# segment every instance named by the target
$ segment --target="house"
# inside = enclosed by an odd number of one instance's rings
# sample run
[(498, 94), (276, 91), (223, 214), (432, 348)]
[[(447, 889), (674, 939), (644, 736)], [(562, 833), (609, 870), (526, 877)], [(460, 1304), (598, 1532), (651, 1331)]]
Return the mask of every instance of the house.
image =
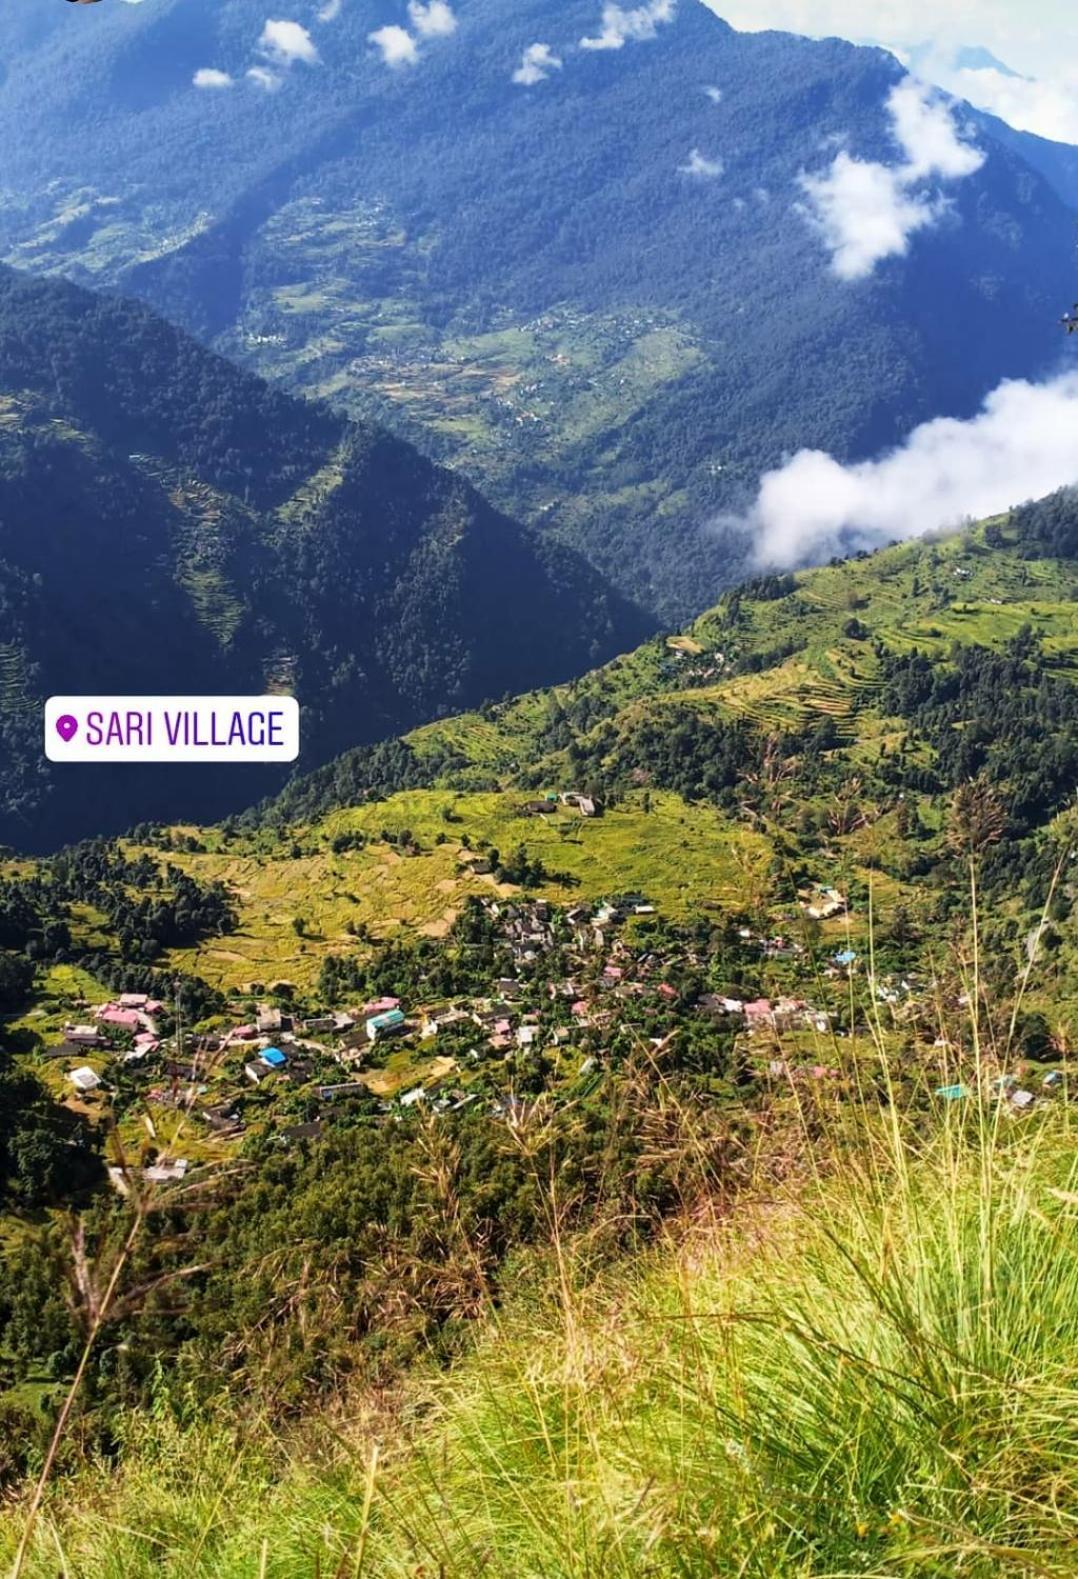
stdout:
[(259, 1011), (256, 1023), (256, 1029), (259, 1034), (277, 1034), (283, 1029), (283, 1017), (280, 1010), (263, 1004)]
[(99, 1088), (102, 1083), (101, 1079), (90, 1067), (84, 1066), (69, 1073), (68, 1080), (80, 1094), (88, 1094)]
[(1036, 1100), (1034, 1093), (1024, 1089), (1018, 1089), (1009, 1094), (1009, 1102), (1012, 1110), (1020, 1112), (1027, 1111), (1033, 1106)]
[(400, 1008), (401, 1001), (398, 997), (384, 996), (365, 1005), (362, 1011), (362, 1017), (367, 1020)]
[(744, 1014), (746, 1023), (750, 1031), (769, 1029), (774, 1029), (775, 1023), (774, 1012), (770, 1001), (762, 999), (744, 1005)]
[(1061, 1070), (1053, 1070), (1046, 1075), (1042, 1083), (1043, 1087), (1046, 1091), (1055, 1091), (1061, 1089), (1064, 1084), (1064, 1076)]
[(304, 1141), (312, 1141), (321, 1138), (324, 1127), (321, 1120), (315, 1120), (290, 1126), (281, 1131), (280, 1139), (287, 1144), (292, 1144)]
[(775, 1030), (786, 1031), (795, 1029), (807, 1023), (810, 1012), (808, 1004), (802, 1000), (781, 997), (774, 1006), (773, 1017)]
[(742, 1016), (744, 1011), (743, 1000), (731, 998), (720, 994), (705, 994), (699, 999), (698, 1006), (702, 1012), (716, 1017), (733, 1016)]
[(333, 1101), (343, 1097), (368, 1095), (368, 1088), (363, 1082), (351, 1082), (319, 1087), (318, 1092), (319, 1098), (324, 1101)]
[(78, 1025), (65, 1027), (64, 1033), (66, 1041), (81, 1047), (95, 1047), (101, 1045), (104, 1040), (99, 1030), (93, 1026)]
[(170, 1163), (159, 1163), (143, 1170), (143, 1178), (149, 1183), (162, 1183), (181, 1182), (185, 1177), (188, 1170), (189, 1164), (187, 1159), (180, 1159)]
[(276, 1072), (282, 1070), (287, 1066), (288, 1060), (285, 1054), (279, 1049), (275, 1047), (267, 1047), (260, 1053), (260, 1062)]
[(834, 888), (826, 885), (819, 885), (802, 900), (802, 908), (812, 920), (828, 920), (845, 913), (848, 907), (846, 898)]
[(228, 1103), (202, 1109), (200, 1116), (213, 1131), (223, 1136), (231, 1136), (242, 1132), (244, 1126), (238, 1115)]
[(426, 1092), (424, 1087), (420, 1086), (410, 1090), (399, 1098), (401, 1108), (411, 1108), (426, 1098)]
[(519, 1047), (524, 1048), (531, 1048), (539, 1038), (539, 1027), (534, 1025), (521, 1025), (516, 1032), (516, 1040)]
[(518, 810), (518, 816), (530, 817), (549, 814), (556, 810), (557, 804), (557, 797), (550, 797), (540, 800), (532, 800), (524, 803)]
[(561, 795), (561, 802), (568, 807), (578, 810), (584, 818), (592, 818), (602, 815), (602, 804), (591, 797), (575, 792), (568, 792)]
[(268, 1065), (260, 1061), (245, 1064), (245, 1075), (255, 1086), (259, 1085), (276, 1072)]
[(129, 1033), (136, 1033), (141, 1027), (143, 1018), (139, 1012), (134, 1010), (126, 1010), (111, 1005), (100, 1011), (98, 1017), (101, 1023), (109, 1028)]
[(53, 1062), (62, 1060), (68, 1062), (84, 1054), (84, 1049), (68, 1040), (43, 1051), (42, 1058), (46, 1061)]
[(397, 1035), (407, 1031), (406, 1017), (399, 1008), (391, 1008), (368, 1019), (365, 1027), (368, 1040), (373, 1043), (387, 1036)]

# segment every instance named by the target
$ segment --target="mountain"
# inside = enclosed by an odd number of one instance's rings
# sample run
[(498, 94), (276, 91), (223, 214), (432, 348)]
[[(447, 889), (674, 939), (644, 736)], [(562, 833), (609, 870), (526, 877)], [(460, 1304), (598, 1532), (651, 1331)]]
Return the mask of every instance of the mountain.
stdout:
[[(305, 6), (288, 33), (253, 0), (155, 0), (139, 5), (32, 7), (0, 39), (0, 129), (6, 145), (0, 248), (23, 267), (123, 287), (238, 359), (362, 415), (375, 416), (476, 480), (500, 507), (574, 546), (666, 624), (697, 614), (744, 570), (746, 543), (707, 524), (746, 506), (762, 472), (806, 444), (854, 459), (888, 447), (929, 416), (970, 414), (1003, 376), (1039, 374), (1058, 357), (1058, 315), (1072, 298), (1073, 184), (1049, 146), (964, 109), (957, 116), (986, 156), (964, 180), (924, 186), (936, 218), (866, 279), (841, 280), (806, 213), (802, 175), (826, 173), (839, 145), (893, 168), (901, 157), (885, 103), (904, 73), (886, 52), (776, 33), (738, 34), (696, 0), (610, 11), (636, 20), (604, 37), (599, 0), (458, 1), (452, 34), (421, 36), (401, 0), (345, 5), (326, 23)], [(540, 40), (559, 62), (515, 80), (526, 50)], [(379, 27), (396, 28), (397, 69), (368, 40)]]
[(260, 770), (50, 768), (41, 757), (41, 702), (51, 694), (258, 694), (268, 689), (295, 692), (303, 706), (304, 754), (311, 765), (349, 746), (540, 679), (566, 676), (637, 639), (645, 627), (639, 615), (567, 548), (535, 538), (492, 509), (466, 484), (383, 431), (277, 391), (205, 350), (142, 306), (2, 270), (0, 285), (0, 839), (30, 849), (159, 817), (217, 817), (271, 788), (276, 775)]
[[(576, 791), (631, 808), (648, 789), (715, 806), (807, 854), (823, 847), (866, 854), (889, 846), (901, 800), (919, 801), (928, 827), (940, 829), (947, 799), (971, 781), (983, 781), (1006, 806), (1006, 840), (993, 858), (1001, 871), (1022, 863), (1071, 804), (1078, 775), (1078, 493), (1077, 489), (1016, 510), (1008, 517), (951, 537), (909, 543), (797, 575), (766, 576), (733, 591), (679, 636), (657, 639), (570, 684), (419, 729), (391, 748), (356, 751), (294, 783), (247, 819), (254, 826), (286, 828), (401, 791), (450, 788), (470, 794)], [(833, 831), (817, 814), (825, 803), (854, 795), (875, 805), (874, 815)], [(889, 847), (898, 881), (927, 874), (903, 836)], [(629, 854), (652, 860), (646, 818), (628, 841)], [(675, 867), (666, 876), (676, 890), (692, 880)], [(616, 880), (603, 862), (599, 882)]]
[[(800, 922), (795, 895), (822, 882), (858, 894), (854, 931), (861, 947), (873, 892), (878, 949), (896, 911), (920, 919), (913, 928), (924, 947), (944, 946), (947, 914), (960, 903), (966, 875), (955, 857), (955, 820), (971, 794), (985, 818), (981, 881), (993, 937), (1023, 938), (1037, 926), (1050, 891), (1055, 920), (1066, 920), (1076, 895), (1070, 874), (1052, 872), (1074, 842), (1073, 793), (1078, 774), (1078, 494), (1064, 494), (953, 537), (909, 543), (833, 566), (744, 584), (678, 636), (659, 638), (577, 680), (423, 726), (399, 739), (346, 753), (220, 829), (181, 830), (131, 847), (130, 858), (171, 859), (194, 882), (235, 895), (236, 918), (172, 949), (167, 963), (229, 993), (249, 982), (284, 980), (311, 995), (327, 990), (329, 962), (368, 964), (386, 947), (381, 992), (414, 969), (399, 949), (446, 936), (476, 898), (493, 896), (494, 868), (520, 875), (544, 900), (565, 906), (641, 892), (672, 925), (747, 912), (780, 935)], [(1052, 1014), (1078, 1023), (1078, 957), (1061, 936), (1050, 985)], [(605, 814), (582, 817), (574, 798), (592, 798)]]
[[(27, 1541), (34, 1576), (65, 1569), (89, 1579), (249, 1575), (253, 1551), (278, 1572), (413, 1572), (421, 1548), (448, 1574), (581, 1575), (582, 1538), (601, 1554), (595, 1574), (743, 1575), (749, 1537), (762, 1575), (913, 1571), (1025, 1575), (1067, 1571), (1070, 1530), (1059, 1514), (1075, 1433), (1059, 1397), (1074, 1381), (1059, 1321), (1075, 1322), (1073, 1055), (1078, 1016), (1074, 787), (1078, 774), (1078, 492), (953, 535), (734, 589), (696, 623), (572, 682), (431, 724), (320, 770), (253, 814), (208, 828), (154, 828), (0, 866), (0, 1228), (4, 1233), (0, 1406), (9, 1425), (0, 1557)], [(99, 1360), (83, 1385), (70, 1465), (35, 1536), (28, 1503), (53, 1420), (77, 1382), (89, 1305)], [(1007, 1267), (1005, 1365), (993, 1364), (1001, 1332), (964, 1319), (992, 1282)], [(1000, 1455), (1002, 1413), (1029, 1451)], [(564, 1529), (568, 1417), (575, 1504)]]

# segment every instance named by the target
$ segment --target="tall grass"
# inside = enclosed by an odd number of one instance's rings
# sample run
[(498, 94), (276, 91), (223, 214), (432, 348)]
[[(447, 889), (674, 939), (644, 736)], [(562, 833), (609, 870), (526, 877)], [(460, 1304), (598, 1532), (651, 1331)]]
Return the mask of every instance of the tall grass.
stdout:
[(1013, 1123), (954, 1110), (930, 1126), (864, 1114), (862, 1134), (831, 1176), (767, 1195), (621, 1272), (595, 1279), (563, 1249), (551, 1286), (492, 1322), (474, 1358), (446, 1379), (422, 1382), (394, 1416), (328, 1423), (291, 1449), (254, 1430), (240, 1439), (204, 1426), (184, 1432), (169, 1414), (132, 1420), (123, 1471), (55, 1485), (35, 1533), (28, 1573), (102, 1579), (340, 1576), (493, 1575), (530, 1579), (636, 1579), (640, 1576), (1059, 1575), (1078, 1571), (1078, 1147), (1063, 1107)]
[[(126, 1418), (119, 1469), (90, 1465), (77, 1477), (38, 1485), (39, 1500), (0, 1515), (0, 1561), (39, 1579), (514, 1579), (844, 1578), (850, 1576), (1078, 1576), (1078, 1140), (1066, 1102), (1046, 1103), (1019, 1119), (989, 1096), (991, 1077), (1008, 1062), (1015, 1023), (994, 1043), (982, 1012), (975, 909), (965, 1067), (922, 1071), (929, 1087), (962, 1073), (972, 1093), (965, 1102), (902, 1106), (885, 1028), (873, 993), (867, 1044), (845, 1044), (843, 1087), (789, 1081), (784, 1126), (764, 1125), (754, 1186), (722, 1195), (648, 1256), (596, 1272), (587, 1242), (562, 1240), (552, 1182), (550, 1276), (489, 1315), (474, 1355), (447, 1374), (418, 1378), (394, 1399), (360, 1399), (354, 1415), (321, 1416), (284, 1441), (258, 1421), (179, 1425), (173, 1402)], [(684, 1113), (679, 1132), (691, 1147), (694, 1121)]]
[(742, 1221), (608, 1291), (597, 1309), (574, 1299), (489, 1344), (477, 1364), (443, 1391), (440, 1434), (385, 1493), (385, 1574), (406, 1574), (402, 1530), (438, 1573), (539, 1575), (1059, 1574), (1078, 1570), (1078, 1254), (1074, 1150), (1063, 1127), (1051, 1122), (1019, 1133), (947, 1125), (926, 1146), (904, 1131), (899, 1149), (847, 1159), (841, 1176), (795, 1202), (761, 1203)]

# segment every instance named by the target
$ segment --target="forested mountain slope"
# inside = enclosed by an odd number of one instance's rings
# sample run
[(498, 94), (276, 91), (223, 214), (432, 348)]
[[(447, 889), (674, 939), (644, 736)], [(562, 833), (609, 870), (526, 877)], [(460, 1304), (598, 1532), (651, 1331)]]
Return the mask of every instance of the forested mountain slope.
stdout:
[[(963, 839), (976, 835), (994, 939), (1018, 940), (1036, 925), (1050, 891), (1057, 921), (1069, 915), (1074, 895), (1067, 854), (1078, 773), (1078, 502), (1064, 494), (968, 532), (792, 576), (763, 578), (732, 592), (681, 636), (655, 640), (578, 680), (419, 728), (405, 737), (345, 754), (246, 815), (215, 829), (139, 830), (135, 847), (166, 848), (189, 875), (239, 896), (234, 932), (170, 954), (171, 964), (225, 990), (278, 977), (315, 991), (335, 958), (350, 962), (446, 933), (472, 898), (489, 896), (499, 873), (561, 905), (641, 892), (667, 917), (686, 924), (702, 912), (744, 913), (781, 934), (798, 927), (796, 895), (823, 882), (855, 895), (857, 937), (870, 925), (869, 888), (881, 939), (894, 921), (918, 949), (934, 945), (964, 893)], [(1054, 1013), (1078, 1015), (1078, 958), (1062, 936), (1051, 964)], [(378, 980), (413, 969), (397, 951)], [(581, 815), (580, 797), (594, 799), (602, 815)]]
[[(1014, 1217), (1012, 1184), (1033, 1215), (1073, 1197), (1072, 1151), (1056, 1148), (1071, 1122), (1078, 983), (1074, 928), (1078, 714), (1078, 496), (1065, 493), (960, 534), (740, 588), (682, 635), (652, 642), (577, 681), (435, 723), (339, 760), (253, 813), (209, 828), (142, 826), (38, 860), (0, 859), (0, 1071), (10, 1112), (0, 1131), (0, 1405), (11, 1424), (7, 1482), (28, 1474), (86, 1340), (63, 1279), (73, 1208), (100, 1265), (149, 1197), (149, 1214), (82, 1388), (73, 1459), (98, 1447), (111, 1476), (135, 1473), (125, 1510), (83, 1515), (76, 1476), (58, 1481), (28, 1572), (51, 1577), (60, 1541), (70, 1570), (109, 1579), (173, 1561), (175, 1572), (247, 1575), (252, 1548), (288, 1574), (359, 1549), (333, 1535), (364, 1506), (362, 1487), (298, 1503), (278, 1493), (264, 1541), (231, 1508), (265, 1510), (267, 1498), (232, 1490), (242, 1420), (287, 1433), (254, 1478), (263, 1490), (325, 1463), (325, 1409), (388, 1442), (387, 1470), (409, 1480), (402, 1428), (416, 1420), (446, 1512), (448, 1572), (470, 1573), (502, 1539), (506, 1572), (535, 1549), (535, 1521), (515, 1526), (521, 1483), (500, 1436), (482, 1497), (483, 1548), (464, 1535), (476, 1455), (451, 1462), (430, 1429), (439, 1411), (399, 1405), (408, 1368), (452, 1367), (485, 1314), (496, 1347), (511, 1296), (564, 1315), (567, 1271), (579, 1248), (589, 1277), (690, 1223), (692, 1252), (670, 1306), (682, 1325), (705, 1224), (743, 1225), (759, 1182), (762, 1230), (750, 1233), (753, 1272), (778, 1220), (808, 1244), (776, 1189), (812, 1187), (805, 1221), (820, 1227), (818, 1183), (849, 1163), (853, 1146), (907, 1133), (923, 1177), (955, 1207), (957, 1174), (936, 1142), (974, 1148), (969, 1177), (997, 1181), (1013, 1249), (1033, 1244), (1032, 1216)], [(886, 1516), (938, 1484), (930, 1541), (954, 1508), (955, 1444), (900, 1395), (908, 1469), (880, 1489), (876, 1437), (847, 1515), (824, 1510), (837, 1572), (864, 1566), (870, 1506), (886, 1563), (906, 1534)], [(540, 1333), (480, 1429), (496, 1416), (563, 1478), (563, 1456), (536, 1427), (535, 1354), (555, 1355), (538, 1406), (564, 1422), (564, 1352)], [(1066, 1541), (1055, 1460), (1031, 1487), (1024, 1458), (1009, 1572), (1025, 1574), (1034, 1533), (1051, 1572)], [(848, 1231), (826, 1231), (862, 1292), (895, 1250), (892, 1174), (870, 1166), (849, 1187), (873, 1180), (883, 1209), (861, 1268), (850, 1269)], [(948, 1268), (985, 1243), (985, 1210), (975, 1201), (960, 1235), (935, 1205), (916, 1205)], [(207, 1463), (203, 1448), (169, 1434), (171, 1417), (226, 1432), (191, 1513), (191, 1474), (162, 1477), (161, 1464)], [(1045, 1412), (1026, 1435), (1073, 1459), (1057, 1382), (1036, 1354)], [(985, 1289), (983, 1268), (940, 1283), (936, 1334)], [(833, 1440), (863, 1442), (864, 1374), (896, 1376), (873, 1351)], [(902, 1267), (885, 1302), (920, 1357), (938, 1351), (907, 1318)], [(1036, 1294), (1011, 1331), (1042, 1330), (1040, 1253), (1015, 1284)], [(993, 1573), (1001, 1550), (993, 1482), (976, 1509)], [(779, 1292), (774, 1323), (793, 1375), (804, 1376), (803, 1344), (787, 1348), (789, 1301)], [(916, 1396), (954, 1401), (954, 1373), (931, 1362)], [(390, 1572), (414, 1569), (421, 1506)], [(978, 1349), (966, 1373), (982, 1411), (988, 1360)], [(713, 1442), (716, 1394), (705, 1381), (699, 1441)], [(772, 1540), (775, 1480), (761, 1478), (762, 1533)], [(981, 1412), (965, 1465), (999, 1434)], [(807, 1314), (850, 1308), (840, 1291), (805, 1304)], [(759, 1571), (784, 1573), (785, 1528)], [(835, 1384), (829, 1374), (817, 1401), (830, 1429)], [(711, 1537), (687, 1572), (716, 1571)], [(385, 1540), (401, 1503), (392, 1495), (376, 1527)], [(1010, 1358), (993, 1396), (1014, 1398)], [(0, 1550), (26, 1515), (0, 1518)], [(349, 1462), (372, 1485), (368, 1445)], [(784, 1439), (776, 1464), (808, 1464)], [(542, 1557), (524, 1571), (578, 1573)], [(1043, 1221), (1056, 1266), (1066, 1241)], [(820, 1505), (816, 1456), (805, 1504)], [(1058, 1308), (1074, 1308), (1071, 1272)]]
[(903, 545), (795, 575), (765, 576), (737, 588), (678, 637), (659, 638), (577, 681), (414, 731), (397, 744), (353, 752), (293, 785), (251, 817), (278, 825), (380, 797), (396, 788), (449, 785), (462, 789), (574, 789), (607, 800), (655, 787), (719, 805), (730, 814), (808, 822), (829, 796), (849, 794), (852, 783), (886, 801), (920, 793), (937, 799), (982, 776), (1005, 799), (1013, 848), (1066, 808), (1078, 781), (1078, 491), (1066, 491), (971, 531)]
[(51, 769), (42, 761), (42, 701), (51, 694), (296, 693), (303, 705), (305, 757), (312, 764), (346, 747), (544, 677), (567, 676), (640, 636), (641, 619), (569, 550), (533, 537), (490, 508), (469, 486), (384, 432), (274, 390), (214, 356), (140, 306), (3, 270), (0, 284), (0, 839), (29, 849), (85, 834), (117, 831), (146, 816), (217, 816), (240, 808), (275, 780), (258, 769)]
[[(1002, 376), (1039, 373), (1055, 361), (1060, 307), (1073, 298), (1069, 163), (1063, 153), (963, 109), (954, 126), (985, 158), (960, 180), (926, 178), (909, 189), (933, 214), (898, 255), (861, 279), (840, 279), (808, 214), (803, 180), (832, 170), (838, 146), (894, 170), (904, 158), (886, 102), (903, 72), (888, 53), (778, 34), (738, 35), (696, 0), (639, 9), (638, 30), (617, 48), (582, 47), (604, 40), (599, 0), (458, 0), (454, 31), (422, 33), (399, 0), (295, 12), (308, 34), (264, 37), (265, 9), (254, 0), (157, 0), (136, 6), (23, 8), (1, 40), (0, 131), (6, 142), (0, 246), (21, 265), (122, 285), (240, 358), (362, 413), (378, 413), (480, 481), (499, 504), (569, 540), (668, 622), (700, 611), (736, 576), (743, 543), (705, 525), (751, 498), (761, 472), (804, 444), (858, 457), (893, 443), (923, 418), (968, 414)], [(369, 37), (381, 27), (397, 29), (395, 68)], [(529, 69), (523, 52), (541, 40), (558, 63)]]

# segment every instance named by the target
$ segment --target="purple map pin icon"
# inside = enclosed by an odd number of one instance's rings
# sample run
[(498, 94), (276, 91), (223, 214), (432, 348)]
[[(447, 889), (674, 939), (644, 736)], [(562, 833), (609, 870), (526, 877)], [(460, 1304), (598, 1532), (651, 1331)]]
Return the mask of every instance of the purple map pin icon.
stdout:
[(56, 730), (61, 739), (66, 743), (70, 743), (77, 733), (79, 726), (77, 719), (70, 715), (63, 715), (56, 720)]

